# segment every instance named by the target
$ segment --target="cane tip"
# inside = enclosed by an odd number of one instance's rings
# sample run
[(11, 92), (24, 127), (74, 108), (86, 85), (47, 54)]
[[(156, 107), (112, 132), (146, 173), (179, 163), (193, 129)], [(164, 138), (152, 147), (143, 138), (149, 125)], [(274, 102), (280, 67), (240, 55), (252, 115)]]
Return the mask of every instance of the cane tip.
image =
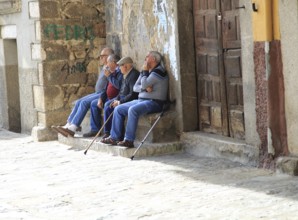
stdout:
[(134, 156), (132, 156), (131, 159), (132, 161), (134, 158)]
[(84, 153), (86, 156), (87, 152), (87, 151), (85, 151)]

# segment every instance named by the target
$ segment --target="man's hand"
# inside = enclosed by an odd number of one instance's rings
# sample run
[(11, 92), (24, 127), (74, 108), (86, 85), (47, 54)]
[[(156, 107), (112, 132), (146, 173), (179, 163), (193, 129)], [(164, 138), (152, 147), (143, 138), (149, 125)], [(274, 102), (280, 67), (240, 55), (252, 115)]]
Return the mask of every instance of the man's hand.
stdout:
[(150, 86), (146, 88), (146, 91), (149, 93), (153, 91), (153, 87), (151, 86)]
[(109, 77), (111, 74), (109, 67), (106, 66), (104, 69), (104, 75), (107, 77)]
[(120, 105), (120, 101), (119, 100), (115, 100), (111, 103), (111, 107), (115, 108), (116, 106)]
[(145, 61), (142, 68), (143, 71), (148, 71), (149, 70), (147, 62)]
[(103, 107), (103, 103), (101, 97), (98, 101), (97, 106), (98, 108), (102, 109)]

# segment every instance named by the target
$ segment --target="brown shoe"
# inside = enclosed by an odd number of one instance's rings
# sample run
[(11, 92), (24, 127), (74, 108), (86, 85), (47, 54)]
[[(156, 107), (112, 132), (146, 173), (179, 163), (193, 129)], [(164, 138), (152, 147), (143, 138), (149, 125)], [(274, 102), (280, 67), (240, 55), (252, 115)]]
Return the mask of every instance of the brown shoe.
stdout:
[(72, 131), (68, 129), (61, 126), (56, 127), (58, 128), (60, 134), (61, 132), (62, 135), (66, 134), (68, 138), (70, 136), (73, 137), (74, 137), (75, 132)]
[(67, 133), (60, 129), (60, 126), (51, 126), (52, 129), (58, 133), (62, 134), (64, 137), (68, 137), (68, 133)]
[(124, 141), (117, 142), (119, 143), (116, 145), (125, 147), (130, 148), (134, 148), (134, 146), (133, 141), (124, 140)]
[(113, 139), (109, 137), (108, 138), (102, 139), (101, 140), (102, 143), (107, 144), (113, 145), (117, 145), (117, 141), (116, 141)]
[(111, 135), (109, 133), (105, 133), (102, 138), (103, 139), (105, 139), (109, 137)]

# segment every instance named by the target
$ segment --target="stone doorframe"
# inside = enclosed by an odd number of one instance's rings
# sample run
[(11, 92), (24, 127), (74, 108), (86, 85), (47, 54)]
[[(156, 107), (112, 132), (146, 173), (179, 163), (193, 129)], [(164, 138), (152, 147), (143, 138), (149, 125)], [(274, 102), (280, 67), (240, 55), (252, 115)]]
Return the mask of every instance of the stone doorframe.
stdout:
[[(195, 75), (195, 56), (193, 8), (193, 0), (187, 0), (183, 1), (177, 1), (177, 12), (178, 32), (180, 68), (181, 84), (180, 83), (181, 91), (181, 97), (176, 97), (181, 99), (181, 112), (182, 116), (181, 127), (183, 132), (194, 131), (198, 131), (197, 93)], [(250, 2), (246, 2), (245, 0), (240, 0), (239, 5), (244, 5), (246, 9), (240, 10), (241, 39), (246, 39), (241, 41), (242, 51), (242, 60), (246, 61), (242, 63), (243, 71), (242, 69), (243, 77), (243, 91), (245, 123), (245, 143), (258, 147), (260, 144), (260, 139), (257, 132), (256, 121), (256, 94), (255, 96), (256, 89), (254, 69), (253, 51), (254, 49), (252, 31), (252, 17), (250, 7), (251, 7)]]

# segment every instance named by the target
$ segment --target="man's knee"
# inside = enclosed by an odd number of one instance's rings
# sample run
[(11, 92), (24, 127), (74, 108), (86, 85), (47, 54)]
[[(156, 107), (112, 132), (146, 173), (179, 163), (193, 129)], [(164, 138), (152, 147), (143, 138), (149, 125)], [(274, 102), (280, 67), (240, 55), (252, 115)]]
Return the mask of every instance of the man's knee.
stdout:
[(140, 111), (139, 113), (137, 108), (133, 108), (135, 107), (133, 106), (129, 108), (128, 111), (128, 115), (139, 116), (140, 116)]

